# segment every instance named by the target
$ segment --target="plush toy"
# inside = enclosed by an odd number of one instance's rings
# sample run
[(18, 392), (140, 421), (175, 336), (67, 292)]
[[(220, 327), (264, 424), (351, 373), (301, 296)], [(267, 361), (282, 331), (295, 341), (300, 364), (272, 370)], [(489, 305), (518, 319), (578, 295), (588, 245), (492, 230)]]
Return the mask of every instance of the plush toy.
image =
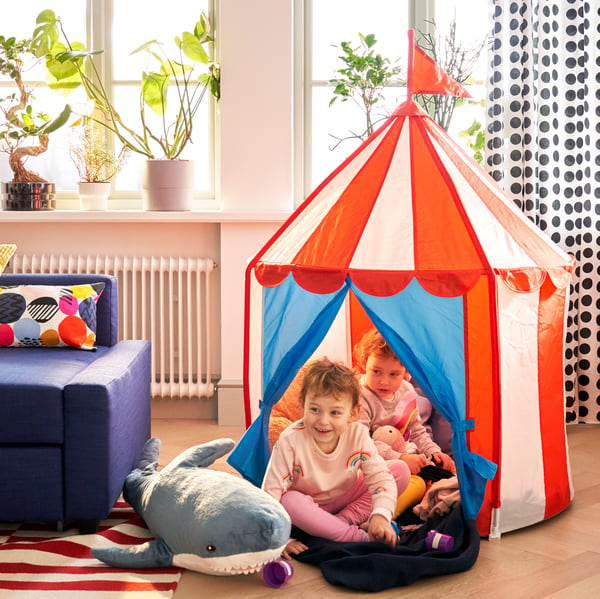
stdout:
[(223, 576), (256, 572), (266, 564), (279, 558), (289, 539), (291, 528), (290, 518), (279, 502), (265, 492), (238, 476), (208, 468), (214, 461), (230, 452), (236, 442), (229, 439), (219, 439), (187, 449), (159, 472), (157, 468), (160, 440), (151, 438), (146, 444), (136, 468), (126, 477), (122, 496), (144, 520), (155, 538), (141, 545), (125, 549), (112, 547), (91, 549), (92, 556), (112, 566), (127, 568), (146, 568), (176, 566), (204, 573)]
[(402, 454), (417, 453), (417, 446), (413, 443), (406, 440), (404, 435), (400, 430), (393, 426), (389, 425), (379, 426), (373, 433), (372, 437), (375, 442), (380, 455), (385, 459), (398, 459)]
[(300, 394), (303, 378), (303, 370), (301, 369), (292, 382), (280, 400), (273, 406), (269, 422), (269, 429), (268, 434), (270, 449), (272, 449), (281, 434), (289, 425), (303, 417), (303, 410), (300, 400)]
[(400, 454), (406, 453), (406, 442), (401, 432), (396, 428), (390, 425), (382, 426), (375, 430), (372, 436), (374, 441), (384, 443), (397, 453)]
[[(372, 435), (373, 440), (375, 441), (379, 452), (385, 460), (392, 459), (397, 459), (403, 454), (416, 452), (416, 444), (405, 441), (403, 433), (391, 425), (387, 425), (377, 428)], [(419, 475), (412, 474), (409, 481), (408, 487), (398, 497), (394, 513), (394, 517), (398, 516), (421, 500), (426, 491), (426, 483)]]

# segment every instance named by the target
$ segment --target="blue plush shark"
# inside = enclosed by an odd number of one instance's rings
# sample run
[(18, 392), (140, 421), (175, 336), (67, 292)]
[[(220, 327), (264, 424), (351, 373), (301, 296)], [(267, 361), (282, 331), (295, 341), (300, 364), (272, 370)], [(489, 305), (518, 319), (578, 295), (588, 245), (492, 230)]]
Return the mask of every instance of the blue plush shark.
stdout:
[(146, 444), (136, 468), (127, 476), (123, 491), (124, 498), (144, 520), (155, 538), (141, 545), (125, 548), (92, 548), (92, 556), (112, 566), (127, 568), (143, 568), (177, 566), (208, 574), (219, 575), (248, 574), (259, 570), (266, 564), (279, 558), (289, 539), (291, 524), (289, 516), (278, 502), (265, 492), (238, 476), (208, 468), (214, 461), (230, 452), (236, 442), (229, 439), (219, 439), (187, 449), (159, 472), (158, 467), (160, 440), (151, 438)]

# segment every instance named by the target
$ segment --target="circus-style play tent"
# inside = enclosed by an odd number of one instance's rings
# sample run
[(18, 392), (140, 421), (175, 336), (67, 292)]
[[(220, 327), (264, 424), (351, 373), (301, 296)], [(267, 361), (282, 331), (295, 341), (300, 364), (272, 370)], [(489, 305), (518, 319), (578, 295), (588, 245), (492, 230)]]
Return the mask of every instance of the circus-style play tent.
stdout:
[(408, 100), (315, 190), (249, 263), (246, 271), (244, 381), (248, 429), (228, 461), (247, 478), (259, 486), (269, 457), (267, 434), (270, 411), (306, 360), (317, 350), (334, 322), (348, 330), (345, 338), (349, 357), (360, 315), (366, 313), (434, 405), (453, 426), (452, 444), (465, 518), (476, 519), (480, 534), (493, 537), (552, 517), (567, 506), (572, 498), (564, 410), (563, 352), (565, 316), (573, 262), (526, 218), (487, 175), (412, 99), (412, 93), (432, 92), (436, 85), (417, 83), (417, 61), (426, 56), (415, 49), (413, 73), (409, 67)]

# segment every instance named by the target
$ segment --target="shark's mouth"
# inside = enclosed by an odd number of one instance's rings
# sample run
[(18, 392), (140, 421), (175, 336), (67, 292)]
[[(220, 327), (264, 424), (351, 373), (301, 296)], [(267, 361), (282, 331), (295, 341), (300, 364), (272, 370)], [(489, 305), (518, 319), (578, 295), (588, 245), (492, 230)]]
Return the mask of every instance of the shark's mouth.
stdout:
[(192, 554), (177, 554), (173, 556), (173, 565), (202, 573), (220, 576), (228, 576), (244, 574), (251, 574), (259, 571), (268, 563), (280, 558), (283, 551), (286, 545), (285, 544), (280, 547), (252, 553), (245, 553), (214, 557), (205, 558)]

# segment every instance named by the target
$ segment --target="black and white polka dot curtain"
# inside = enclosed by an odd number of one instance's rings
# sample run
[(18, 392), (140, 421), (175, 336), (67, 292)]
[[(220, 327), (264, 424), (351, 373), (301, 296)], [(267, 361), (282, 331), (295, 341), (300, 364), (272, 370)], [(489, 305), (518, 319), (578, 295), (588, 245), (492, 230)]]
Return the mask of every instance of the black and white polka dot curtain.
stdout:
[(492, 32), (489, 79), (486, 167), (505, 191), (538, 226), (564, 250), (576, 258), (577, 266), (571, 290), (567, 329), (566, 366), (566, 422), (600, 423), (600, 62), (600, 2), (596, 0), (491, 0)]

